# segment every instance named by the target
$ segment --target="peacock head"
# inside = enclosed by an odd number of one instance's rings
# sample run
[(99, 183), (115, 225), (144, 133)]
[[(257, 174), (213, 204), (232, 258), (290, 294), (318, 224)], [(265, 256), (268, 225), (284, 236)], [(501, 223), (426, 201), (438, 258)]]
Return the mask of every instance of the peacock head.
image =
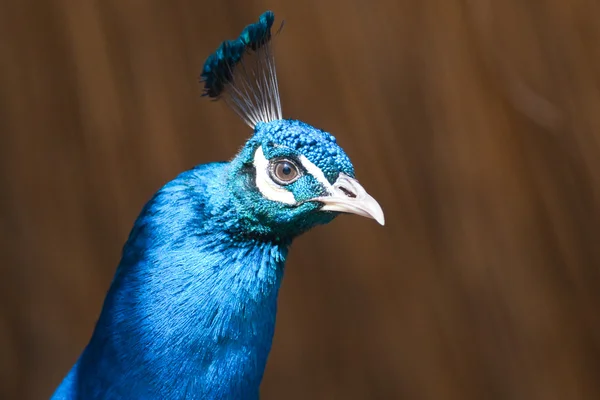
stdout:
[(269, 11), (262, 15), (257, 23), (247, 26), (236, 40), (226, 41), (206, 60), (201, 77), (205, 85), (204, 95), (215, 99), (224, 98), (228, 105), (254, 130), (254, 134), (231, 162), (228, 176), (235, 208), (240, 220), (240, 228), (247, 233), (287, 239), (296, 236), (317, 225), (330, 222), (340, 213), (351, 213), (372, 218), (384, 225), (384, 216), (381, 208), (375, 199), (368, 194), (355, 178), (354, 168), (350, 160), (331, 134), (297, 120), (283, 119), (272, 49), (270, 45), (271, 29), (274, 19), (273, 13)]
[(365, 191), (355, 178), (353, 165), (341, 147), (337, 145), (335, 136), (297, 120), (276, 120), (258, 123), (253, 136), (231, 163), (229, 178), (233, 183), (233, 196), (237, 210), (248, 222), (244, 228), (255, 233), (281, 237), (294, 237), (316, 225), (328, 223), (340, 213), (352, 213), (372, 218), (383, 225), (384, 217), (379, 204)]

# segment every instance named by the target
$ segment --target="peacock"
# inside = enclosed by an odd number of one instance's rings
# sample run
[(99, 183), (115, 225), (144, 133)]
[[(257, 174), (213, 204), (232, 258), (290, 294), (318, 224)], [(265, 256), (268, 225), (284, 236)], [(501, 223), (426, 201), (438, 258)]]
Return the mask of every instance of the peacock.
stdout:
[(54, 400), (142, 399), (147, 400), (196, 399), (257, 399), (274, 334), (278, 293), (289, 248), (293, 239), (317, 225), (330, 223), (339, 213), (351, 213), (372, 218), (384, 225), (383, 210), (357, 181), (352, 163), (332, 135), (298, 120), (283, 119), (271, 39), (274, 14), (267, 10), (255, 24), (248, 25), (237, 39), (225, 41), (207, 58), (200, 76), (204, 96), (214, 100), (223, 99), (253, 130), (253, 134), (230, 161), (201, 164), (169, 181), (145, 204), (130, 233), (89, 343), (53, 395)]

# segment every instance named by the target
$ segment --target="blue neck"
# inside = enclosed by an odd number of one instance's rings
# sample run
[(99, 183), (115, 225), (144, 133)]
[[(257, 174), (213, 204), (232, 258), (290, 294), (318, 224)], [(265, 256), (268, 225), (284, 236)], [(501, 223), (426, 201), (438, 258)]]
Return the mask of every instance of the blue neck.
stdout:
[(93, 399), (102, 391), (129, 398), (161, 399), (182, 398), (193, 399), (256, 398), (270, 349), (274, 330), (278, 294), (289, 244), (232, 236), (227, 221), (231, 220), (232, 206), (222, 192), (224, 172), (227, 164), (209, 164), (183, 174), (163, 188), (148, 204), (138, 219), (123, 252), (123, 256), (92, 338), (73, 373), (88, 378), (76, 379), (79, 393)]

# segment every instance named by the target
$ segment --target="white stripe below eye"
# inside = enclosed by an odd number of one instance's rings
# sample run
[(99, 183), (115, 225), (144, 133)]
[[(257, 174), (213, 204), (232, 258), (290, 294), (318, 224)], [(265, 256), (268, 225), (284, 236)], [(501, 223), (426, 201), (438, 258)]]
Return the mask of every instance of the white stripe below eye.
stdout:
[(293, 194), (293, 193), (277, 184), (270, 178), (268, 169), (269, 167), (269, 162), (265, 157), (261, 146), (259, 146), (255, 153), (253, 162), (256, 173), (256, 185), (263, 196), (269, 200), (292, 205), (297, 203)]

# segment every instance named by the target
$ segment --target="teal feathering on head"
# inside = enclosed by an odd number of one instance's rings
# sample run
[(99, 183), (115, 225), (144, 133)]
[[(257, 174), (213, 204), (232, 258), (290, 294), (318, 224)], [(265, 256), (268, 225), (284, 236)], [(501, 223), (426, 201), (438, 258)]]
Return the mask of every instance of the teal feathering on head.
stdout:
[[(301, 215), (307, 220), (328, 222), (332, 215), (325, 212), (350, 212), (373, 218), (383, 224), (383, 214), (377, 202), (365, 192), (354, 178), (354, 169), (349, 159), (332, 135), (300, 121), (283, 119), (282, 114), (273, 53), (271, 46), (271, 29), (275, 16), (270, 10), (261, 15), (258, 22), (247, 26), (237, 39), (223, 42), (214, 54), (207, 57), (200, 79), (204, 84), (204, 94), (213, 98), (225, 97), (226, 101), (254, 131), (254, 136), (247, 143), (240, 157), (248, 152), (245, 159), (252, 160), (255, 168), (257, 162), (266, 165), (266, 170), (256, 168), (258, 187), (265, 199), (286, 204), (288, 216)], [(273, 176), (274, 166), (285, 162), (292, 167), (299, 182), (283, 183)], [(319, 214), (302, 213), (298, 211), (317, 206), (313, 203), (319, 203)], [(245, 59), (254, 55), (253, 61)], [(323, 175), (326, 179), (317, 179)], [(297, 208), (292, 210), (289, 206)]]

